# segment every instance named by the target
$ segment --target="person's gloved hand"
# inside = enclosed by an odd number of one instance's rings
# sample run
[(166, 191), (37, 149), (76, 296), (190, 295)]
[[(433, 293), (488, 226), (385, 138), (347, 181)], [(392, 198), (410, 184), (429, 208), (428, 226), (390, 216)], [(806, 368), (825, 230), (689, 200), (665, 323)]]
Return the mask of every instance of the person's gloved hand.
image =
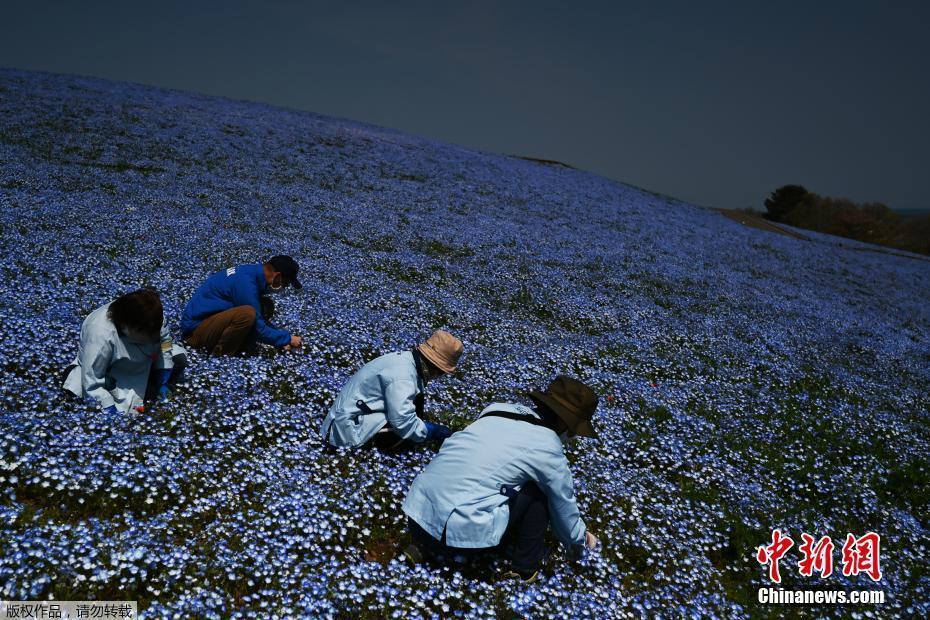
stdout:
[(581, 544), (572, 544), (567, 549), (569, 559), (573, 561), (578, 561), (583, 557), (586, 551), (592, 551), (600, 546), (600, 541), (591, 531), (585, 531), (584, 542)]
[(172, 374), (172, 369), (157, 369), (159, 383), (158, 398), (161, 402), (167, 400), (168, 394), (170, 393), (171, 389), (168, 383)]
[(114, 415), (118, 413), (118, 412), (116, 407), (115, 404), (107, 407), (103, 409), (103, 413), (110, 415)]
[(432, 422), (425, 422), (427, 430), (427, 435), (426, 439), (429, 441), (444, 440), (451, 436), (452, 432), (449, 428), (443, 425), (431, 423)]

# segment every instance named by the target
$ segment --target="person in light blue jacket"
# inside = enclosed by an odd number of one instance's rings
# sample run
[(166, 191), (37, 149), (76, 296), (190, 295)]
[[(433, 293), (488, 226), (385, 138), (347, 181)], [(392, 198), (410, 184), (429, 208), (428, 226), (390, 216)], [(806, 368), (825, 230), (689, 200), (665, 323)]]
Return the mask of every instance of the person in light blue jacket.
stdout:
[(65, 370), (64, 389), (79, 397), (83, 396), (94, 398), (107, 413), (125, 412), (144, 409), (144, 402), (157, 398), (165, 400), (186, 366), (186, 352), (183, 347), (174, 343), (164, 319), (162, 304), (158, 293), (150, 289), (141, 289), (122, 296), (117, 299), (94, 310), (82, 323), (77, 357)]
[(443, 440), (452, 433), (446, 426), (423, 421), (424, 388), (429, 381), (454, 371), (463, 350), (462, 342), (444, 330), (437, 330), (429, 339), (411, 350), (388, 353), (368, 362), (352, 376), (340, 391), (323, 422), (321, 429), (324, 440), (333, 447), (361, 446), (372, 442), (380, 448), (396, 449), (405, 442), (416, 443), (432, 440)]
[(530, 582), (535, 580), (545, 554), (544, 535), (550, 522), (558, 539), (574, 554), (586, 547), (593, 548), (598, 544), (596, 537), (587, 530), (576, 503), (569, 465), (563, 451), (563, 443), (576, 436), (596, 437), (590, 421), (596, 409), (598, 398), (589, 387), (570, 377), (558, 376), (545, 392), (534, 391), (529, 394), (536, 407), (507, 403), (493, 403), (482, 411), (477, 420), (445, 441), (438, 454), (415, 479), (403, 504), (413, 542), (404, 553), (414, 564), (426, 558), (445, 559), (471, 551), (507, 548), (512, 567), (504, 576)]

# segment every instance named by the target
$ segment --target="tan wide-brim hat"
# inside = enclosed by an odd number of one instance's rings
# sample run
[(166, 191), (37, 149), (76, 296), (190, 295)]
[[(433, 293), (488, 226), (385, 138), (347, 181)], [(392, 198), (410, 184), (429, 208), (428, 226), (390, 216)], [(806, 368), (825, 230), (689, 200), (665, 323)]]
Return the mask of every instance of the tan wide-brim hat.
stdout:
[(437, 330), (424, 342), (417, 347), (421, 354), (442, 371), (446, 373), (453, 373), (463, 351), (463, 345), (461, 341), (444, 330)]
[(553, 380), (545, 392), (533, 391), (527, 394), (536, 402), (546, 406), (562, 419), (574, 434), (587, 437), (596, 438), (597, 434), (590, 422), (597, 408), (598, 397), (591, 388), (579, 381), (561, 374)]

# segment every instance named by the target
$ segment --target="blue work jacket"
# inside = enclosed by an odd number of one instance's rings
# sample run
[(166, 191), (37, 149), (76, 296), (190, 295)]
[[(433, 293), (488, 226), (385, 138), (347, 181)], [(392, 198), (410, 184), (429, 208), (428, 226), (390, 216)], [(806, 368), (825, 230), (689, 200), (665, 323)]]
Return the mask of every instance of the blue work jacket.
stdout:
[(289, 331), (272, 327), (264, 320), (260, 304), (260, 296), (268, 291), (263, 264), (248, 264), (229, 268), (211, 275), (196, 291), (184, 309), (180, 326), (183, 337), (187, 338), (203, 320), (217, 313), (236, 307), (246, 305), (251, 306), (256, 312), (254, 331), (257, 341), (280, 347), (290, 343), (291, 335)]
[[(363, 445), (388, 424), (398, 437), (418, 442), (425, 441), (427, 434), (426, 424), (416, 415), (415, 399), (424, 389), (424, 382), (417, 371), (412, 351), (401, 351), (383, 355), (363, 365), (344, 385), (324, 420), (321, 429), (324, 440), (337, 447)], [(368, 413), (356, 404), (362, 400), (371, 412)]]
[[(475, 422), (445, 440), (439, 452), (413, 482), (402, 507), (403, 511), (439, 541), (444, 530), (448, 546), (463, 548), (484, 548), (498, 545), (507, 527), (509, 518), (508, 492), (532, 480), (547, 496), (551, 523), (558, 538), (567, 545), (583, 545), (586, 529), (575, 500), (571, 473), (560, 438), (549, 428), (511, 419), (480, 416)], [(493, 403), (481, 412), (504, 411), (540, 418), (534, 409), (519, 404)]]

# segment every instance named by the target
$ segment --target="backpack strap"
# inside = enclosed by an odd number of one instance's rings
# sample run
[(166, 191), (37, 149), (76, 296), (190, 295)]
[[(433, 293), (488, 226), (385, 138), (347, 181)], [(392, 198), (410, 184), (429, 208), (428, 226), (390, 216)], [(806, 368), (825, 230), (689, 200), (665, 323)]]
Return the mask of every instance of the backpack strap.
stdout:
[(425, 401), (425, 389), (424, 372), (422, 364), (422, 355), (415, 345), (411, 350), (415, 365), (418, 380), (417, 384), (423, 383), (424, 389), (418, 392), (414, 398), (415, 415), (422, 420), (425, 419), (424, 413)]
[(500, 417), (513, 420), (526, 422), (538, 426), (540, 426), (551, 429), (551, 427), (542, 420), (530, 416), (518, 414), (513, 412), (501, 411), (488, 411), (477, 418), (480, 419), (487, 417)]
[[(552, 430), (544, 421), (534, 417), (506, 411), (489, 411), (479, 416), (479, 420), (485, 417), (499, 417), (524, 422)], [(517, 496), (518, 492), (516, 488), (511, 486), (502, 485), (499, 490), (500, 494), (505, 496), (512, 500)]]

